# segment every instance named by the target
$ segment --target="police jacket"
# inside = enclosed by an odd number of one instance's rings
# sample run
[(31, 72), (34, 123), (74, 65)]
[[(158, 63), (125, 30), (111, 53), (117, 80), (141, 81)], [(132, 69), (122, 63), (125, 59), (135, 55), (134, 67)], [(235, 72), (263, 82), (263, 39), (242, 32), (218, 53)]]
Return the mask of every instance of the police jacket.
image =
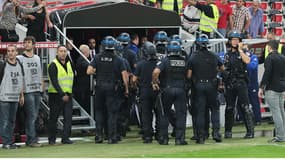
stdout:
[(229, 83), (234, 83), (238, 81), (243, 80), (247, 82), (248, 80), (247, 66), (246, 63), (243, 62), (241, 57), (238, 51), (232, 52), (230, 49), (224, 56), (224, 60), (223, 60), (225, 68), (225, 70), (222, 76), (223, 76), (223, 79), (226, 84)]
[(161, 86), (162, 88), (169, 87), (185, 88), (186, 70), (186, 61), (185, 57), (181, 56), (167, 56), (162, 59), (161, 62), (159, 62), (157, 67), (161, 70), (162, 75), (160, 79), (161, 79)]
[(217, 67), (219, 67), (223, 65), (223, 64), (220, 58), (212, 52), (209, 51), (205, 49), (201, 50), (200, 50), (191, 55), (188, 65), (188, 69), (192, 70), (192, 79), (194, 83), (201, 82), (213, 82), (216, 80), (217, 74)]
[(127, 70), (122, 59), (116, 55), (115, 55), (113, 51), (105, 51), (102, 53), (96, 54), (94, 59), (91, 61), (90, 65), (94, 68), (96, 68), (96, 79), (97, 85), (100, 85), (100, 83), (108, 84), (112, 84), (117, 83), (117, 81), (121, 79), (121, 73), (125, 70)]

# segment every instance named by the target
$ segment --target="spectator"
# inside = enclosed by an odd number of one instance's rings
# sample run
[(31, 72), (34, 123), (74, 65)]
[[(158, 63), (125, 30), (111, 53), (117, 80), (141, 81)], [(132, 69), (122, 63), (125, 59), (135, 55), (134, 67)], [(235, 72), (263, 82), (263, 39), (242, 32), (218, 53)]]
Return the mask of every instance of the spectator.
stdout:
[(259, 97), (263, 97), (265, 90), (265, 99), (269, 106), (270, 110), (272, 113), (272, 115), (275, 127), (276, 133), (276, 137), (269, 141), (271, 142), (284, 142), (285, 140), (285, 116), (284, 107), (285, 85), (285, 70), (283, 69), (285, 66), (285, 57), (277, 52), (278, 45), (278, 41), (274, 40), (270, 40), (268, 44), (268, 50), (269, 54), (265, 61), (264, 65), (265, 69), (259, 89)]
[(21, 106), (24, 104), (23, 85), (23, 73), (22, 66), (16, 58), (16, 56), (18, 53), (16, 46), (10, 44), (7, 49), (7, 59), (5, 62), (1, 61), (0, 72), (1, 72), (0, 83), (0, 122), (1, 132), (2, 144), (3, 144), (2, 148), (7, 149), (16, 149), (20, 147), (13, 143), (13, 138), (12, 140), (15, 124), (16, 114), (18, 106), (18, 102)]
[(157, 8), (160, 8), (166, 10), (174, 11), (179, 14), (180, 14), (181, 11), (183, 6), (183, 1), (181, 0), (149, 0), (149, 2), (154, 3)]
[[(227, 0), (217, 0), (216, 3), (217, 6), (219, 10), (219, 17), (220, 15), (218, 22), (218, 29), (219, 33), (220, 33), (225, 37), (226, 37), (227, 29), (228, 25), (229, 26), (229, 30), (232, 30), (233, 28), (232, 11), (232, 9), (230, 5)], [(227, 23), (228, 22), (230, 23)]]
[(90, 58), (93, 59), (95, 57), (96, 53), (96, 39), (95, 38), (91, 38), (88, 40), (88, 44), (90, 51)]
[(235, 6), (233, 6), (233, 30), (236, 31), (240, 31), (238, 32), (243, 33), (248, 30), (250, 23), (250, 19), (251, 17), (248, 9), (244, 6), (245, 0), (237, 0), (237, 2)]
[(214, 38), (214, 34), (213, 34), (217, 28), (218, 18), (219, 20), (219, 11), (216, 5), (214, 4), (213, 4), (212, 0), (206, 0), (206, 5), (201, 4), (194, 0), (188, 0), (189, 4), (192, 5), (193, 5), (201, 11), (200, 25), (199, 27), (200, 31), (208, 36), (208, 37), (213, 38)]
[(250, 24), (248, 31), (249, 35), (249, 38), (253, 38), (262, 37), (262, 34), (264, 30), (263, 14), (263, 10), (260, 7), (260, 0), (253, 0), (252, 6), (248, 9), (250, 13), (251, 17)]
[(139, 38), (138, 34), (134, 33), (130, 35), (130, 40), (131, 40), (129, 45), (129, 49), (131, 49), (136, 55), (138, 59), (139, 50), (138, 48), (139, 42)]
[[(259, 61), (260, 65), (262, 62), (263, 64), (265, 60), (269, 54), (268, 49), (268, 45), (266, 45), (264, 49), (263, 54), (259, 57)], [(285, 55), (285, 46), (283, 44), (279, 43), (278, 46), (277, 52), (280, 54)], [(267, 35), (267, 40), (276, 40), (276, 37), (274, 33), (273, 32), (269, 32)]]
[(23, 64), (24, 72), (25, 72), (24, 79), (24, 94), (25, 98), (24, 109), (26, 114), (26, 120), (25, 124), (26, 132), (25, 132), (27, 136), (26, 145), (32, 147), (39, 147), (43, 146), (41, 144), (37, 142), (36, 131), (35, 123), (37, 119), (40, 107), (41, 96), (40, 92), (42, 92), (43, 91), (42, 86), (43, 88), (42, 71), (40, 57), (34, 53), (35, 42), (36, 44), (35, 38), (31, 36), (27, 36), (24, 40), (24, 49), (25, 49), (22, 55), (17, 56), (22, 64)]
[[(27, 28), (28, 28), (27, 32), (27, 36), (31, 36), (35, 37), (36, 41), (46, 41), (46, 37), (44, 31), (45, 26), (45, 22), (47, 22), (48, 27), (53, 27), (53, 25), (49, 17), (49, 14), (46, 8), (45, 6), (36, 12), (23, 16), (28, 19), (28, 24)], [(41, 2), (43, 0), (35, 0), (33, 6), (34, 7), (38, 6)]]
[[(79, 57), (76, 62), (75, 67), (77, 74), (74, 81), (74, 94), (75, 98), (79, 103), (85, 110), (86, 112), (90, 114), (90, 92), (91, 94), (90, 87), (90, 76), (86, 74), (86, 71), (89, 64), (82, 56), (79, 56)], [(79, 47), (80, 51), (84, 54), (84, 56), (90, 60), (91, 60), (90, 54), (90, 50), (88, 46), (83, 44)]]
[(57, 121), (60, 114), (62, 111), (64, 120), (63, 126), (62, 141), (61, 139), (62, 144), (74, 144), (69, 138), (71, 136), (72, 116), (72, 108), (73, 104), (72, 99), (72, 89), (74, 73), (72, 67), (71, 63), (69, 59), (67, 59), (67, 50), (65, 46), (60, 45), (57, 49), (57, 55), (55, 59), (51, 62), (48, 68), (48, 74), (50, 82), (49, 81), (48, 96), (49, 96), (48, 103), (50, 109), (48, 129), (48, 140), (50, 145), (54, 145), (56, 142), (56, 137)]
[(182, 24), (183, 28), (189, 32), (189, 33), (193, 34), (197, 31), (199, 27), (200, 17), (201, 13), (200, 10), (193, 6), (189, 5), (188, 5), (184, 8), (183, 15), (181, 17)]
[(15, 28), (18, 21), (18, 17), (19, 17), (21, 13), (25, 13), (23, 14), (35, 12), (39, 10), (45, 6), (46, 5), (46, 1), (44, 0), (37, 6), (33, 8), (28, 8), (21, 6), (18, 0), (13, 0), (10, 2), (11, 1), (6, 1), (3, 6), (2, 18), (0, 22), (0, 34), (2, 37), (2, 42), (7, 42), (9, 41), (8, 34), (16, 34)]

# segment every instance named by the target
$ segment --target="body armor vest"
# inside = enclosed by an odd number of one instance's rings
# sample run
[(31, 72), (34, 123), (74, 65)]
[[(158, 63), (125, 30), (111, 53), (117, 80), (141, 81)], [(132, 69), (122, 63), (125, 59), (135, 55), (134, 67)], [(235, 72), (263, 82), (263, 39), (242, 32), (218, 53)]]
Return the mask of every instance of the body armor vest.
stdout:
[[(173, 82), (174, 83), (178, 81), (184, 82), (185, 81), (186, 66), (186, 62), (184, 58), (179, 56), (169, 56), (167, 62), (168, 64), (166, 70), (166, 82), (167, 86), (173, 86)], [(184, 83), (182, 84), (184, 87)]]
[(102, 82), (106, 82), (106, 83), (110, 82), (114, 83), (115, 81), (114, 64), (114, 63), (116, 56), (115, 57), (114, 53), (103, 53), (96, 58), (98, 58), (96, 62), (97, 62), (96, 80)]

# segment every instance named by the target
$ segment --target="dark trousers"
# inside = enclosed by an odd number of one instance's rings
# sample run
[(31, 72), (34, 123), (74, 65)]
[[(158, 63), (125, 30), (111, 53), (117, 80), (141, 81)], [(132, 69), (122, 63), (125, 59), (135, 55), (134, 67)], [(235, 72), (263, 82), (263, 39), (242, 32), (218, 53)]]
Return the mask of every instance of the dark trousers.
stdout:
[(195, 103), (196, 118), (196, 126), (197, 134), (200, 138), (205, 136), (205, 126), (208, 126), (209, 120), (207, 120), (209, 112), (208, 106), (211, 110), (211, 116), (213, 125), (213, 129), (215, 130), (219, 129), (220, 125), (219, 120), (219, 114), (218, 109), (219, 111), (219, 107), (217, 104), (217, 92), (216, 87), (213, 83), (210, 82), (206, 83), (196, 83), (195, 86), (195, 95), (197, 99)]
[(254, 114), (255, 120), (255, 122), (261, 122), (261, 116), (260, 105), (258, 95), (258, 88), (256, 89), (249, 88), (248, 91), (250, 104), (252, 105), (252, 109)]
[(78, 102), (84, 109), (88, 114), (91, 114), (90, 109), (91, 111), (90, 106), (90, 100), (91, 94), (90, 92), (92, 91), (88, 90), (77, 90), (79, 91), (74, 91), (74, 97)]
[[(95, 110), (96, 131), (96, 136), (103, 136), (104, 121), (106, 117), (107, 116), (108, 136), (109, 139), (116, 140), (117, 132), (116, 134), (117, 126), (117, 118), (118, 114), (119, 106), (118, 107), (115, 100), (116, 93), (115, 95), (114, 85), (108, 84), (110, 85), (103, 85), (103, 86), (99, 84), (96, 87)], [(105, 108), (107, 112), (106, 116), (104, 113)]]
[(232, 130), (233, 125), (234, 121), (234, 110), (236, 105), (239, 104), (240, 104), (240, 108), (242, 113), (242, 115), (245, 119), (245, 125), (247, 126), (247, 130), (253, 132), (253, 114), (251, 108), (249, 108), (248, 90), (246, 81), (240, 80), (230, 87), (226, 85), (226, 94), (227, 94), (226, 98), (227, 106), (226, 104), (225, 117), (225, 131), (227, 132), (231, 132)]
[(15, 30), (11, 30), (7, 31), (6, 29), (0, 29), (0, 34), (2, 38), (1, 41), (4, 42), (9, 42), (8, 36), (8, 32), (11, 34), (16, 34), (16, 31)]
[(178, 140), (182, 140), (182, 142), (185, 138), (186, 118), (186, 109), (187, 111), (186, 104), (186, 93), (184, 89), (185, 88), (180, 88), (170, 87), (172, 88), (168, 88), (164, 89), (162, 96), (162, 99), (164, 110), (165, 115), (161, 115), (160, 127), (161, 137), (164, 138), (168, 139), (168, 133), (169, 117), (170, 113), (171, 115), (171, 109), (173, 103), (174, 105), (176, 116), (176, 126), (175, 131), (176, 139)]
[(56, 137), (57, 123), (59, 115), (62, 113), (64, 119), (63, 124), (63, 128), (62, 141), (66, 140), (70, 137), (71, 133), (72, 121), (72, 116), (73, 106), (72, 99), (71, 95), (68, 102), (64, 102), (62, 98), (59, 94), (55, 94), (49, 93), (49, 98), (48, 102), (50, 109), (48, 131), (49, 141), (54, 142), (56, 141)]
[(144, 138), (152, 138), (153, 134), (153, 129), (152, 124), (153, 118), (153, 114), (155, 111), (155, 103), (157, 95), (152, 89), (153, 88), (141, 88), (140, 91), (140, 98), (142, 113), (142, 127), (144, 135), (143, 134)]

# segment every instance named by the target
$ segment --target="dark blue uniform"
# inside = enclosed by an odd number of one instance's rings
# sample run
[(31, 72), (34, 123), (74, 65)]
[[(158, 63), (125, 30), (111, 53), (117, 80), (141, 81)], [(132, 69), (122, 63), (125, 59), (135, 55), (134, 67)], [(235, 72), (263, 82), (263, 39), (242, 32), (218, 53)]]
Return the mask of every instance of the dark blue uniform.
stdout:
[(248, 74), (249, 76), (248, 91), (250, 103), (252, 106), (253, 112), (255, 117), (255, 121), (256, 123), (260, 123), (261, 121), (261, 116), (260, 105), (258, 95), (259, 86), (258, 85), (258, 66), (259, 62), (258, 61), (258, 57), (252, 53), (250, 53), (250, 58), (251, 58), (250, 62), (247, 66)]
[(153, 117), (153, 110), (155, 113), (155, 103), (157, 96), (157, 92), (153, 91), (151, 84), (152, 78), (152, 73), (155, 67), (156, 67), (157, 61), (156, 59), (149, 59), (151, 60), (142, 59), (138, 64), (136, 69), (134, 73), (135, 76), (139, 77), (140, 97), (140, 102), (142, 113), (142, 119), (143, 139), (144, 139), (146, 143), (148, 143), (152, 141), (153, 131), (152, 125)]
[(224, 57), (224, 59), (225, 71), (223, 74), (223, 80), (225, 84), (226, 94), (226, 100), (227, 106), (226, 104), (225, 119), (225, 138), (230, 138), (232, 137), (232, 133), (231, 133), (234, 121), (234, 111), (236, 104), (237, 98), (238, 100), (238, 104), (240, 104), (241, 110), (244, 118), (247, 131), (245, 138), (251, 138), (254, 136), (254, 132), (253, 115), (252, 110), (249, 106), (248, 92), (248, 88), (247, 86), (248, 80), (247, 65), (243, 62), (241, 57), (239, 53), (237, 52), (238, 51), (234, 52), (230, 51), (223, 56), (221, 53), (220, 57)]
[(204, 143), (205, 137), (205, 127), (209, 120), (206, 120), (208, 110), (208, 106), (211, 110), (211, 115), (213, 126), (213, 138), (217, 141), (216, 139), (219, 133), (220, 124), (219, 117), (219, 106), (217, 102), (217, 78), (216, 80), (217, 72), (217, 68), (223, 65), (219, 57), (214, 54), (215, 53), (210, 52), (206, 50), (201, 50), (196, 53), (192, 54), (189, 61), (188, 69), (192, 70), (193, 89), (195, 93), (196, 101), (194, 105), (195, 115), (195, 122), (197, 134), (198, 136), (197, 143)]
[[(116, 103), (115, 98), (118, 85), (117, 83), (121, 78), (121, 72), (126, 71), (126, 67), (123, 62), (121, 58), (115, 55), (113, 51), (104, 51), (103, 53), (97, 54), (93, 60), (90, 65), (96, 69), (96, 84), (95, 91), (96, 89), (95, 102), (95, 110), (96, 132), (96, 136), (95, 140), (97, 139), (99, 143), (101, 143), (103, 128), (103, 123), (105, 116), (107, 116), (108, 133), (109, 143), (116, 143), (116, 129), (117, 113), (119, 109)], [(106, 107), (107, 115), (102, 114), (104, 113), (104, 107)]]
[(161, 76), (160, 80), (162, 92), (162, 99), (164, 110), (165, 115), (161, 115), (160, 128), (160, 132), (161, 138), (160, 136), (161, 141), (168, 141), (168, 135), (169, 115), (171, 114), (171, 110), (172, 104), (174, 104), (176, 117), (176, 124), (175, 135), (176, 141), (184, 142), (185, 138), (186, 116), (186, 93), (185, 89), (186, 69), (186, 61), (184, 57), (180, 56), (169, 56), (162, 59), (159, 63), (157, 67), (161, 70)]

